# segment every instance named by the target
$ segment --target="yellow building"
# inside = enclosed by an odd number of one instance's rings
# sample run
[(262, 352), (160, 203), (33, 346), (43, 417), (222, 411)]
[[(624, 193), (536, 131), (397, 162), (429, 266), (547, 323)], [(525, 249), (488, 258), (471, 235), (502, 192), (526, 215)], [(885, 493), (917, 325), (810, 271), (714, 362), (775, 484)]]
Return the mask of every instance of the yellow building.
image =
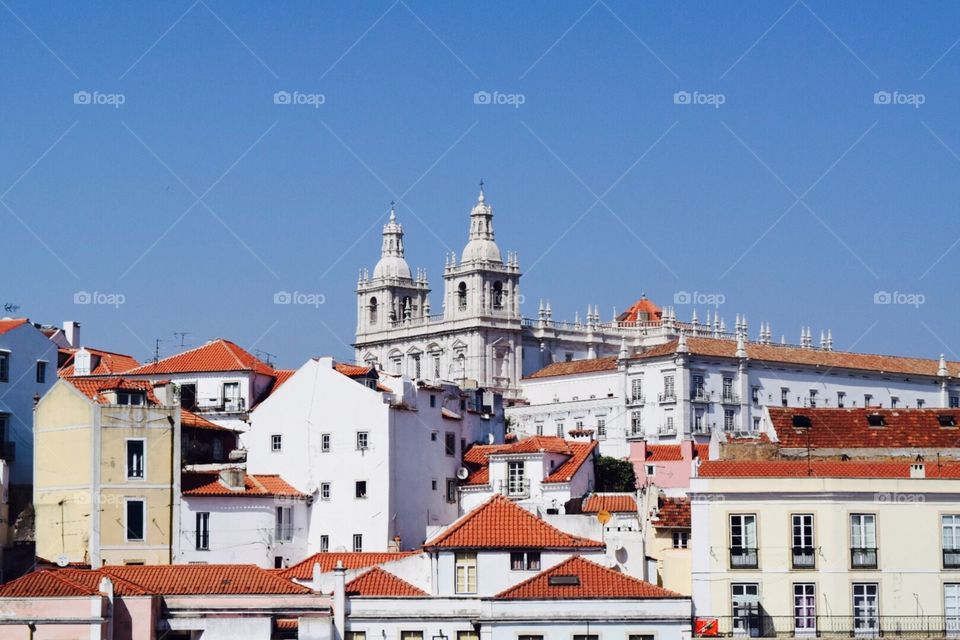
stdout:
[(651, 500), (655, 503), (648, 511), (651, 515), (646, 538), (647, 552), (648, 556), (657, 560), (657, 584), (673, 591), (686, 595), (691, 594), (691, 563), (690, 544), (691, 525), (690, 502), (687, 497), (670, 497), (661, 495), (659, 491), (652, 491)]
[(840, 636), (896, 634), (942, 637), (960, 633), (960, 463), (918, 460), (914, 461), (714, 461), (702, 463), (692, 483), (692, 583), (695, 612), (703, 635), (734, 633), (755, 636)]
[(60, 379), (40, 400), (35, 409), (34, 501), (36, 513), (36, 554), (48, 561), (88, 563), (95, 567), (105, 564), (167, 564), (175, 553), (176, 536), (170, 534), (179, 530), (180, 464), (180, 411), (169, 385), (153, 386), (151, 382), (118, 378), (72, 378)]

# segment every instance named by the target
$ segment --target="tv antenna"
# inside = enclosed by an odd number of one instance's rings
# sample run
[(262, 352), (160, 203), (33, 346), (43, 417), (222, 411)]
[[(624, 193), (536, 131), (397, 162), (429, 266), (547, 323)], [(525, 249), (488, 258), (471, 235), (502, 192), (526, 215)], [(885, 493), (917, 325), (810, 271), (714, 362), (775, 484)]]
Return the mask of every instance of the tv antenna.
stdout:
[(257, 358), (265, 362), (269, 366), (273, 367), (273, 359), (276, 358), (276, 354), (273, 354), (260, 349), (255, 349), (255, 354)]
[(21, 307), (20, 305), (10, 302), (5, 302), (3, 308), (5, 313), (15, 314)]
[(181, 349), (185, 348), (185, 337), (192, 334), (191, 332), (183, 331), (176, 331), (172, 334), (179, 340), (180, 345), (179, 345)]
[(155, 347), (153, 357), (153, 361), (155, 365), (158, 362), (160, 354), (160, 346), (162, 342), (169, 342), (169, 340), (159, 338), (155, 338)]

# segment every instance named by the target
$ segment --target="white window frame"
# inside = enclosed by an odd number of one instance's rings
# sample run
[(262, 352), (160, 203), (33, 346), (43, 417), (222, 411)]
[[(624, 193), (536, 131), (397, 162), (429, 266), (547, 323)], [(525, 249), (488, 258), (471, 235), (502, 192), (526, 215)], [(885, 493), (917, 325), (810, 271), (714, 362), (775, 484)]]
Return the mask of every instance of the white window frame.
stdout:
[[(124, 449), (124, 461), (125, 479), (128, 481), (145, 481), (147, 476), (147, 447), (145, 438), (126, 438)], [(138, 442), (142, 445), (141, 455), (141, 467), (139, 476), (132, 476), (129, 464), (130, 453), (129, 448), (131, 442)]]
[[(146, 498), (124, 498), (124, 514), (123, 518), (124, 528), (124, 538), (125, 542), (131, 542), (142, 543), (146, 541), (146, 531), (147, 527), (146, 519), (147, 515)], [(142, 538), (130, 538), (129, 520), (129, 505), (132, 503), (138, 503), (141, 505), (142, 517)]]
[(813, 636), (816, 634), (817, 626), (816, 601), (816, 583), (793, 583), (793, 608), (794, 630), (795, 635)]
[(361, 533), (354, 533), (352, 537), (353, 549), (353, 553), (361, 553), (363, 546), (363, 537)]
[[(852, 601), (852, 606), (851, 610), (855, 635), (860, 636), (866, 635), (871, 636), (879, 636), (879, 623), (880, 619), (879, 604), (879, 583), (853, 583), (851, 587)], [(859, 607), (863, 614), (858, 615), (858, 608), (857, 604), (858, 598), (870, 598), (872, 603), (864, 604)]]
[(455, 554), (455, 570), (454, 574), (455, 582), (455, 593), (459, 595), (470, 594), (476, 594), (478, 589), (478, 554), (474, 552), (461, 552)]
[(275, 506), (275, 542), (292, 542), (295, 536), (294, 527), (294, 511), (292, 506), (280, 505)]
[[(209, 523), (210, 517), (210, 512), (196, 512), (196, 516), (195, 521), (196, 525), (195, 540), (195, 549), (199, 551), (210, 551), (210, 527)], [(201, 539), (204, 542), (201, 544)]]
[(321, 452), (323, 453), (330, 452), (331, 448), (331, 443), (332, 437), (330, 433), (320, 433), (321, 443)]
[(321, 482), (320, 485), (320, 493), (319, 493), (321, 501), (329, 501), (331, 498), (331, 482)]
[(278, 453), (282, 452), (283, 438), (282, 434), (271, 434), (271, 453)]
[(363, 451), (369, 449), (369, 431), (357, 431), (355, 440), (356, 444), (356, 450)]

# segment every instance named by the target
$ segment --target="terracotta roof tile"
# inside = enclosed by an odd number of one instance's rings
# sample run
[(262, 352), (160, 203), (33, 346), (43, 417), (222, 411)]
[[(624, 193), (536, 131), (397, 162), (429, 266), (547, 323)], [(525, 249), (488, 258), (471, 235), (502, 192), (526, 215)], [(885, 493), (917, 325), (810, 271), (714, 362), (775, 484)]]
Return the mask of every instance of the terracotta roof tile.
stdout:
[[(577, 554), (549, 569), (496, 595), (497, 600), (578, 600), (585, 599), (624, 600), (660, 598), (683, 598), (679, 594), (589, 561), (578, 555)], [(567, 577), (576, 576), (576, 584), (551, 584), (551, 577)]]
[(274, 369), (231, 341), (223, 339), (215, 339), (203, 345), (163, 359), (143, 365), (126, 373), (130, 375), (147, 375), (204, 372), (250, 371), (267, 375), (274, 375)]
[[(800, 347), (748, 342), (746, 346), (748, 359), (769, 362), (813, 366), (828, 369), (849, 369), (865, 371), (880, 371), (894, 374), (936, 376), (940, 361), (933, 359), (923, 359), (897, 356), (805, 349)], [(688, 337), (687, 341), (690, 354), (714, 357), (736, 358), (736, 340), (696, 337)], [(677, 339), (636, 354), (635, 358), (643, 359), (675, 354)], [(960, 362), (948, 362), (948, 373), (954, 377), (960, 376)]]
[[(140, 366), (139, 362), (131, 356), (87, 347), (83, 348), (91, 353), (93, 368), (89, 375), (114, 375), (126, 372)], [(74, 359), (76, 353), (80, 349), (61, 349), (62, 352), (70, 354), (68, 358), (58, 372), (59, 377), (67, 377), (75, 375)]]
[(617, 320), (621, 322), (657, 322), (661, 320), (662, 316), (662, 311), (658, 306), (644, 296), (636, 302), (624, 312), (617, 316)]
[(277, 474), (245, 474), (245, 488), (241, 490), (231, 488), (222, 481), (218, 473), (208, 472), (199, 473), (184, 473), (181, 477), (182, 495), (187, 496), (201, 497), (208, 496), (226, 497), (230, 496), (251, 497), (283, 497), (306, 498), (307, 494), (302, 493), (290, 485)]
[(313, 577), (313, 564), (319, 564), (322, 572), (326, 573), (332, 571), (338, 562), (342, 562), (345, 568), (352, 570), (373, 566), (401, 559), (414, 555), (419, 552), (332, 552), (328, 553), (317, 553), (281, 572), (281, 576), (288, 579), (309, 580)]
[(572, 454), (566, 461), (555, 469), (543, 482), (545, 484), (562, 483), (569, 482), (585, 463), (590, 460), (598, 445), (598, 441), (592, 441), (588, 443), (574, 442), (569, 444)]
[(67, 576), (56, 570), (37, 570), (1, 586), (0, 587), (0, 598), (48, 598), (71, 597), (86, 597), (99, 595), (99, 591), (95, 588), (91, 588), (72, 580)]
[(582, 512), (587, 513), (598, 513), (601, 511), (606, 511), (614, 513), (637, 512), (637, 504), (633, 494), (593, 494), (583, 503)]
[(526, 377), (526, 379), (534, 379), (558, 376), (583, 374), (617, 370), (617, 356), (606, 357), (590, 359), (586, 359), (552, 363)]
[(109, 404), (108, 400), (103, 392), (117, 390), (132, 390), (145, 392), (148, 403), (154, 405), (161, 405), (153, 391), (153, 384), (146, 380), (131, 380), (123, 377), (93, 378), (86, 376), (76, 376), (64, 379), (89, 398), (101, 404)]
[(424, 544), (424, 548), (507, 549), (538, 548), (603, 548), (603, 543), (571, 535), (556, 528), (515, 504), (502, 495), (496, 494), (489, 500), (463, 516), (434, 538)]
[(470, 487), (489, 484), (489, 456), (496, 455), (526, 454), (543, 452), (569, 456), (543, 482), (548, 484), (569, 482), (577, 472), (591, 457), (598, 444), (596, 441), (586, 442), (570, 441), (554, 436), (534, 436), (507, 444), (487, 445), (473, 445), (464, 455), (463, 461), (472, 472), (462, 484)]
[(660, 503), (657, 518), (652, 521), (653, 526), (661, 528), (684, 528), (689, 529), (691, 526), (691, 508), (689, 499), (682, 497), (673, 498), (667, 497), (660, 499)]
[(185, 427), (189, 427), (198, 429), (234, 432), (232, 430), (214, 423), (186, 409), (181, 409), (181, 425)]
[(158, 565), (154, 566), (108, 566), (98, 570), (108, 575), (115, 576), (139, 586), (152, 593), (163, 595), (185, 595), (189, 594), (220, 595), (291, 594), (311, 594), (311, 590), (253, 565)]
[(680, 445), (646, 445), (646, 458), (647, 462), (661, 462), (682, 461), (682, 456)]
[(4, 334), (12, 330), (29, 322), (29, 320), (25, 318), (4, 318), (0, 320), (0, 335)]
[(353, 580), (346, 585), (346, 593), (353, 596), (370, 597), (427, 597), (427, 593), (396, 576), (378, 567), (374, 567)]
[[(897, 448), (911, 449), (922, 448), (954, 449), (960, 448), (960, 409), (936, 409), (820, 408), (812, 409), (769, 407), (768, 411), (780, 448)], [(870, 426), (867, 415), (881, 415), (885, 424), (881, 427)], [(801, 416), (809, 421), (809, 427), (794, 426), (794, 416)], [(954, 427), (940, 425), (940, 416), (946, 416), (953, 420)]]
[[(910, 461), (834, 461), (778, 460), (774, 461), (726, 460), (703, 462), (698, 469), (698, 476), (703, 478), (716, 477), (764, 478), (768, 477), (787, 478), (817, 477), (826, 478), (909, 478), (911, 465)], [(960, 462), (953, 461), (940, 463), (927, 461), (925, 465), (925, 474), (927, 478), (960, 479)]]
[(371, 373), (375, 373), (375, 369), (371, 366), (366, 365), (364, 366), (354, 365), (342, 363), (335, 363), (334, 367), (337, 372), (349, 377), (358, 377), (367, 375)]

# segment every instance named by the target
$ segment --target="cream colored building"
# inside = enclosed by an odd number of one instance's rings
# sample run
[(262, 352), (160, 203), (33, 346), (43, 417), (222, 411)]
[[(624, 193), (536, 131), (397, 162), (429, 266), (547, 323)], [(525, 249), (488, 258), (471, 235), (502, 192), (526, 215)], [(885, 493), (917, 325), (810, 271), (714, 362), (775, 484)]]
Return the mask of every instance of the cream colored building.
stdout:
[(70, 378), (58, 380), (35, 407), (34, 501), (36, 512), (36, 555), (48, 561), (86, 563), (96, 567), (106, 564), (166, 564), (174, 557), (179, 524), (180, 468), (180, 410), (168, 385), (154, 387), (151, 382), (116, 378)]
[(756, 636), (918, 634), (928, 637), (960, 634), (960, 462), (918, 461), (705, 461), (692, 481), (692, 589), (696, 616), (706, 635), (732, 633)]

